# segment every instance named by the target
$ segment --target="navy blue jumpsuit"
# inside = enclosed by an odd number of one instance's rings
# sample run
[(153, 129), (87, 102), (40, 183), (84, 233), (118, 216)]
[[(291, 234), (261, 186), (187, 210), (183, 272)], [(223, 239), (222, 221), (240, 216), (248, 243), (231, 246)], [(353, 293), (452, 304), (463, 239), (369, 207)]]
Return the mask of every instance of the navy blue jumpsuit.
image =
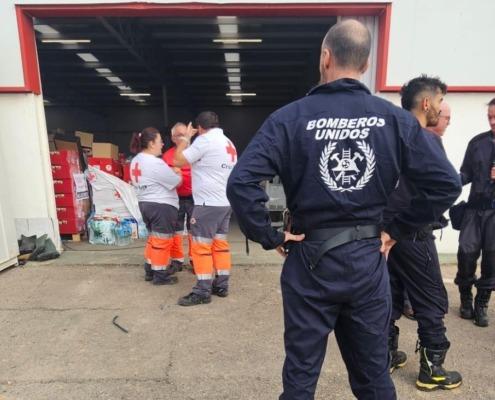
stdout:
[[(343, 79), (315, 87), (307, 96), (276, 111), (267, 119), (241, 156), (229, 179), (227, 194), (242, 229), (249, 239), (259, 242), (266, 249), (272, 249), (284, 243), (284, 234), (273, 229), (265, 204), (268, 198), (259, 182), (280, 176), (292, 216), (292, 232), (309, 234), (316, 229), (381, 224), (383, 210), (401, 172), (417, 187), (417, 196), (411, 201), (411, 208), (398, 215), (390, 225), (390, 232), (396, 237), (437, 219), (453, 202), (460, 192), (460, 182), (455, 170), (411, 114), (371, 94), (365, 86), (353, 79)], [(281, 283), (284, 312), (286, 357), (283, 370), (283, 392), (279, 399), (313, 399), (317, 382), (326, 351), (328, 335), (334, 331), (343, 358), (346, 364), (353, 393), (359, 399), (396, 399), (395, 389), (389, 374), (387, 340), (391, 303), (389, 278), (384, 257), (380, 253), (380, 239), (374, 238), (347, 242), (325, 253), (314, 269), (309, 268), (309, 259), (318, 251), (321, 241), (306, 241), (291, 244), (281, 275)]]
[[(479, 289), (491, 291), (495, 289), (495, 183), (490, 177), (490, 170), (495, 164), (495, 135), (491, 130), (476, 136), (469, 142), (461, 168), (461, 177), (463, 185), (471, 183), (469, 198), (462, 222), (459, 239), (458, 258), (458, 271), (455, 282), (461, 290), (465, 288), (470, 289), (473, 284)], [(476, 277), (477, 260), (482, 254), (481, 263), (481, 273), (479, 278)]]
[[(392, 298), (392, 310), (390, 326), (390, 339), (393, 343), (398, 331), (394, 324), (402, 315), (404, 300), (404, 288), (408, 293), (418, 325), (418, 335), (421, 346), (431, 349), (448, 349), (450, 344), (445, 334), (446, 330), (443, 320), (445, 315), (448, 311), (448, 297), (443, 281), (433, 231), (447, 226), (447, 221), (443, 216), (435, 223), (429, 224), (407, 235), (402, 236), (391, 250), (387, 261), (389, 268)], [(384, 225), (386, 231), (388, 224), (396, 215), (400, 215), (401, 211), (410, 207), (410, 202), (415, 194), (415, 188), (408, 181), (406, 177), (401, 176), (398, 187), (389, 198), (387, 207), (384, 212)], [(428, 132), (439, 144), (437, 152), (445, 153), (439, 138)]]

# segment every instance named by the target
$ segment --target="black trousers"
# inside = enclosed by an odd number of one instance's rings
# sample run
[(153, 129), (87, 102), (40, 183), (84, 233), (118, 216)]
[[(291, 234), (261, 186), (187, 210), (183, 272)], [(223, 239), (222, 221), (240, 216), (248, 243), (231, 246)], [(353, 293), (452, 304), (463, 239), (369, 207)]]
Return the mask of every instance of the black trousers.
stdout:
[[(479, 289), (484, 289), (493, 290), (495, 287), (495, 209), (485, 210), (467, 209), (463, 217), (459, 239), (458, 257), (458, 270), (455, 281), (459, 288), (470, 288), (473, 284)], [(480, 256), (481, 253), (481, 276), (477, 279), (476, 275), (477, 261)]]
[(280, 400), (312, 400), (326, 352), (328, 335), (334, 331), (340, 351), (346, 365), (353, 394), (360, 400), (396, 400), (395, 389), (389, 373), (389, 362), (387, 336), (391, 305), (389, 279), (384, 257), (379, 253), (380, 243), (379, 239), (367, 239), (348, 243), (331, 250), (324, 255), (314, 270), (309, 269), (309, 259), (317, 250), (321, 242), (301, 242), (293, 244), (283, 267), (281, 278), (285, 328), (284, 340), (286, 356), (283, 371), (283, 391)]
[(407, 292), (418, 324), (418, 335), (422, 346), (429, 348), (447, 348), (449, 343), (445, 334), (446, 330), (443, 320), (445, 315), (448, 311), (448, 299), (446, 290), (443, 283), (438, 255), (434, 241), (434, 237), (430, 235), (426, 240), (402, 240), (395, 245), (389, 254), (388, 261), (393, 306), (390, 327), (390, 336), (395, 335), (394, 323), (402, 316), (404, 297), (404, 288)]

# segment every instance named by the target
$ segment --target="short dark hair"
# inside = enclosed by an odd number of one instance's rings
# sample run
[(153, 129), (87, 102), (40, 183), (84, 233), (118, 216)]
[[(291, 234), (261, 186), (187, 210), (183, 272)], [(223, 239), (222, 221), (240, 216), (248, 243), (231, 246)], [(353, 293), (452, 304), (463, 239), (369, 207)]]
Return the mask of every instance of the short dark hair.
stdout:
[(204, 129), (209, 129), (217, 127), (219, 127), (219, 119), (218, 115), (214, 112), (210, 111), (205, 111), (201, 113), (196, 117), (195, 121), (197, 126), (201, 126)]
[(371, 45), (371, 35), (367, 27), (358, 21), (353, 19), (340, 22), (332, 26), (327, 33), (323, 42), (323, 47), (328, 48), (332, 53), (338, 66), (345, 68), (352, 68), (361, 72), (365, 67), (370, 53)]
[(422, 74), (403, 85), (400, 91), (402, 107), (407, 110), (410, 111), (416, 107), (419, 100), (418, 95), (424, 92), (429, 92), (434, 93), (439, 89), (444, 96), (447, 92), (447, 85), (437, 77), (429, 77), (424, 74)]
[(492, 98), (488, 104), (489, 108), (491, 106), (495, 106), (495, 98), (493, 98), (493, 100)]

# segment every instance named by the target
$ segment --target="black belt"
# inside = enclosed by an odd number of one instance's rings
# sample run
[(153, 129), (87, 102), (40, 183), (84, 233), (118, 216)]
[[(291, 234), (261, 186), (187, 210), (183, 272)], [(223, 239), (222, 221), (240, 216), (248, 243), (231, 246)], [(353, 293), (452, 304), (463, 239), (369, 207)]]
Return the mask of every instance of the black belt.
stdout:
[(324, 241), (314, 256), (311, 258), (309, 267), (312, 271), (316, 267), (323, 255), (330, 250), (342, 245), (353, 241), (380, 237), (380, 228), (376, 225), (359, 225), (352, 227), (346, 227), (322, 229), (313, 230), (305, 234), (305, 240), (310, 241)]

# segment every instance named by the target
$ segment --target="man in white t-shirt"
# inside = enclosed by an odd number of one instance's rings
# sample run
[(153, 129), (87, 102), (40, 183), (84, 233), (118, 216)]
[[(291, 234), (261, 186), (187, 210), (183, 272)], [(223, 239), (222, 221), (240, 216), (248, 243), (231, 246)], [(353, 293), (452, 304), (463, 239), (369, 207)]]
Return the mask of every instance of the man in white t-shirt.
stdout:
[(181, 137), (175, 152), (174, 163), (178, 168), (190, 163), (192, 170), (192, 191), (194, 202), (194, 209), (190, 223), (192, 238), (192, 257), (194, 269), (197, 279), (197, 283), (190, 294), (179, 299), (178, 305), (187, 306), (209, 303), (211, 299), (211, 293), (223, 298), (228, 295), (228, 284), (231, 267), (231, 257), (227, 236), (231, 213), (230, 204), (226, 196), (226, 187), (228, 178), (237, 161), (237, 152), (232, 142), (223, 134), (223, 130), (219, 128), (219, 120), (217, 114), (210, 111), (206, 111), (199, 114), (196, 120), (198, 137), (190, 146), (190, 140), (196, 131), (189, 123), (187, 134)]

